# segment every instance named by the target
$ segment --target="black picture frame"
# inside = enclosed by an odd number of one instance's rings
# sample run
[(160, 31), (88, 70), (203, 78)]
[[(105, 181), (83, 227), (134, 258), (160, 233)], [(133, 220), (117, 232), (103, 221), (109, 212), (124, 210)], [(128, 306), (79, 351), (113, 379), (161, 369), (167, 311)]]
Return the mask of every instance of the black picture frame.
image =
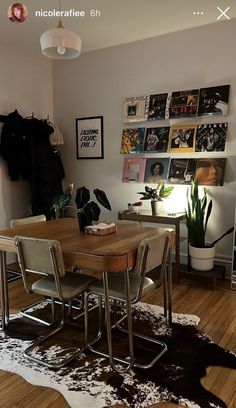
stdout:
[(93, 116), (95, 117), (90, 117), (76, 118), (76, 147), (77, 159), (103, 159), (104, 157), (103, 127), (103, 116)]

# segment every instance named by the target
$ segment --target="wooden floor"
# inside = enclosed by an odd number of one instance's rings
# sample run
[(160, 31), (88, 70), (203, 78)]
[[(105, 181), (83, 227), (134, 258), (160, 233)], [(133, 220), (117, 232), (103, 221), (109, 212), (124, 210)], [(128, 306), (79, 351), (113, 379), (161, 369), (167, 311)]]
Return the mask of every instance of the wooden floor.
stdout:
[[(173, 286), (173, 312), (196, 314), (201, 318), (199, 327), (213, 339), (218, 344), (232, 351), (236, 352), (236, 291), (232, 291), (227, 288), (227, 284), (220, 282), (217, 283), (217, 290), (213, 291), (203, 286), (197, 286), (194, 282), (184, 281)], [(0, 371), (0, 407), (3, 408), (70, 408), (63, 398), (58, 392), (48, 388), (34, 386), (29, 384), (17, 375), (8, 372)], [(202, 380), (202, 384), (208, 389), (225, 401), (228, 408), (236, 408), (236, 371), (220, 367), (210, 367), (206, 378)], [(10, 283), (10, 289), (11, 313), (17, 312), (19, 308), (33, 302), (33, 296), (25, 293), (20, 280)], [(147, 302), (162, 305), (162, 293), (160, 289), (150, 296), (143, 299)], [(151, 406), (154, 408), (169, 408), (178, 407), (175, 404), (161, 403)]]

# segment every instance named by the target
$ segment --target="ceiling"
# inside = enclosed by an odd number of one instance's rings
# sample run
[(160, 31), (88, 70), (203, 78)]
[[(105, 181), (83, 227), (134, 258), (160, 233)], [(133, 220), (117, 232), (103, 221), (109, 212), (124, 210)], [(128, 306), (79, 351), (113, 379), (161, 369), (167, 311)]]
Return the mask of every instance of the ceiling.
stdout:
[[(72, 9), (85, 12), (85, 17), (63, 17), (62, 20), (65, 28), (78, 34), (82, 40), (82, 52), (103, 48), (177, 31), (211, 23), (218, 23), (229, 18), (236, 18), (236, 5), (234, 0), (154, 0), (61, 0), (61, 11), (68, 11)], [(46, 11), (59, 10), (59, 0), (23, 0), (29, 15), (25, 22), (21, 24), (15, 24), (9, 21), (7, 14), (8, 7), (15, 1), (1, 0), (0, 11), (0, 33), (1, 43), (20, 48), (25, 48), (33, 52), (40, 53), (39, 39), (42, 32), (48, 29), (55, 28), (59, 19), (58, 17), (35, 17), (35, 11)], [(97, 16), (90, 16), (90, 10), (97, 10)], [(221, 16), (223, 11), (226, 15)]]

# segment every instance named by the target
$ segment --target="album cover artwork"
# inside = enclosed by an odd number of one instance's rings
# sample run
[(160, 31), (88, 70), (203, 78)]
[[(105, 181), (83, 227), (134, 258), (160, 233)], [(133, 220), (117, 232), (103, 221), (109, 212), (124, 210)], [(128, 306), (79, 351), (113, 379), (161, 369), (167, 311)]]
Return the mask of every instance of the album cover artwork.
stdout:
[(168, 183), (171, 184), (191, 184), (191, 183), (195, 178), (195, 173), (196, 169), (197, 159), (171, 159), (168, 178)]
[(195, 174), (195, 178), (199, 185), (212, 186), (222, 186), (224, 182), (224, 177), (226, 162), (226, 158), (199, 158), (197, 161), (196, 171)]
[(173, 92), (171, 98), (169, 112), (169, 116), (170, 118), (181, 117), (185, 117), (196, 116), (198, 107), (199, 97), (199, 89), (195, 89), (193, 90), (189, 90), (183, 91)]
[(147, 109), (148, 109), (146, 96), (141, 96), (139, 97), (129, 97), (124, 99), (123, 104), (123, 122), (130, 122), (145, 121), (147, 118)]
[(146, 160), (146, 164), (144, 180), (146, 183), (150, 183), (157, 184), (162, 181), (167, 181), (168, 172), (170, 160), (169, 158), (161, 158), (157, 157), (159, 158), (147, 158)]
[(197, 130), (195, 150), (197, 152), (204, 152), (223, 151), (225, 150), (226, 138), (227, 133), (228, 123), (224, 122), (226, 123), (204, 124), (198, 125)]
[(168, 146), (169, 135), (170, 127), (156, 127), (154, 128), (148, 128), (146, 129), (146, 133), (144, 147), (144, 151), (149, 152), (167, 152)]
[(170, 93), (163, 93), (161, 94), (154, 94), (147, 97), (148, 105), (148, 120), (168, 119), (169, 111)]
[(145, 166), (146, 162), (146, 158), (142, 157), (128, 157), (124, 159), (123, 176), (123, 182), (137, 183), (140, 182), (142, 183), (144, 179)]
[(214, 116), (215, 115), (227, 115), (228, 111), (229, 91), (231, 85), (223, 85), (221, 86), (217, 86), (205, 88), (200, 88), (200, 94), (198, 112), (197, 114), (200, 116), (210, 115)]
[(189, 124), (185, 125), (178, 125), (172, 126), (170, 130), (169, 151), (173, 153), (176, 152), (180, 153), (185, 152), (194, 152), (195, 146), (196, 133), (197, 125), (194, 125)]
[(130, 128), (126, 129), (123, 129), (122, 136), (121, 146), (121, 150), (120, 153), (125, 154), (137, 154), (143, 152), (143, 148), (145, 132), (145, 128)]

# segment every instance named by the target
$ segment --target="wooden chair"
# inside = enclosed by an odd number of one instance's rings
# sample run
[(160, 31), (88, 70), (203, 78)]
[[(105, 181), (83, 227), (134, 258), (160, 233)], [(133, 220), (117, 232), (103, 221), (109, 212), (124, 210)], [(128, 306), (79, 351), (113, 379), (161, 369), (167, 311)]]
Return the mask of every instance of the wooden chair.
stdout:
[[(60, 368), (67, 363), (81, 353), (82, 349), (77, 349), (72, 353), (61, 361), (51, 363), (30, 354), (47, 339), (62, 329), (65, 322), (65, 301), (70, 301), (82, 294), (86, 291), (88, 286), (94, 281), (93, 277), (71, 272), (66, 273), (60, 244), (57, 240), (37, 239), (27, 237), (15, 236), (15, 242), (18, 259), (22, 275), (24, 286), (28, 293), (35, 293), (52, 298), (53, 300), (58, 299), (61, 301), (61, 318), (59, 324), (43, 337), (37, 340), (25, 350), (24, 355), (30, 360), (48, 367)], [(28, 278), (29, 273), (40, 274), (39, 279), (32, 284)], [(52, 321), (55, 321), (55, 311), (52, 307)]]
[[(151, 238), (143, 240), (140, 244), (138, 250), (135, 268), (134, 272), (126, 271), (108, 274), (108, 293), (109, 299), (120, 302), (126, 309), (126, 315), (116, 323), (116, 327), (124, 331), (128, 332), (129, 344), (129, 356), (125, 358), (114, 357), (112, 350), (112, 329), (109, 316), (106, 316), (107, 335), (108, 347), (110, 351), (109, 355), (94, 348), (93, 344), (97, 342), (101, 337), (102, 333), (102, 299), (105, 294), (102, 280), (98, 280), (90, 285), (85, 295), (85, 344), (90, 350), (103, 356), (110, 358), (110, 363), (113, 369), (118, 372), (123, 372), (127, 371), (134, 366), (141, 368), (150, 368), (167, 350), (167, 345), (155, 339), (154, 339), (132, 331), (132, 319), (131, 308), (127, 301), (129, 298), (131, 304), (135, 304), (145, 295), (156, 287), (152, 279), (145, 277), (146, 273), (161, 265), (161, 281), (166, 271), (166, 266), (169, 247), (169, 232), (164, 232)], [(161, 346), (161, 350), (150, 363), (145, 364), (141, 364), (134, 358), (133, 335), (142, 338), (149, 342), (157, 344)], [(89, 328), (88, 327), (88, 299), (90, 294), (94, 294), (98, 296), (99, 300), (99, 330), (96, 338), (89, 342), (88, 337)], [(123, 329), (119, 324), (127, 318), (128, 331)], [(128, 365), (123, 369), (118, 368), (114, 361), (115, 360)]]

